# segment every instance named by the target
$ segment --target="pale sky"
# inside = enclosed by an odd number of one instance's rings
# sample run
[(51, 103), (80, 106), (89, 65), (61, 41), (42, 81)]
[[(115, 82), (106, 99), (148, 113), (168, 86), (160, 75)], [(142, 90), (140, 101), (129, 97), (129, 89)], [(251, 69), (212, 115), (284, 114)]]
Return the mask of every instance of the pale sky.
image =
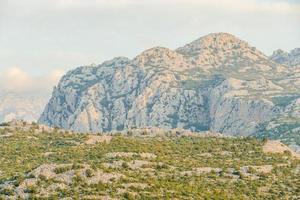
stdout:
[(248, 42), (268, 55), (274, 50), (280, 48), (287, 51), (300, 46), (300, 0), (173, 0), (0, 0), (0, 90), (4, 88), (8, 78), (5, 74), (13, 74), (11, 82), (17, 82), (15, 89), (23, 85), (24, 81), (19, 84), (21, 78), (34, 79), (37, 83), (42, 79), (52, 87), (63, 73), (78, 66), (94, 63), (99, 63), (117, 56), (124, 56), (132, 58), (144, 50), (156, 46), (162, 46), (174, 49), (212, 32), (228, 32)]

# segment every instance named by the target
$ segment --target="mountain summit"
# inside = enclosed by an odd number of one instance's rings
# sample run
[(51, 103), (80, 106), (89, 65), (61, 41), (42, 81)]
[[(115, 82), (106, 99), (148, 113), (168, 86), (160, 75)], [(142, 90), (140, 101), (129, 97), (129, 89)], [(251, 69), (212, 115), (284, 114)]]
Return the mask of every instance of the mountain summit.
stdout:
[(212, 33), (210, 34), (199, 38), (199, 39), (195, 40), (192, 42), (177, 49), (177, 51), (185, 55), (190, 56), (197, 56), (205, 54), (210, 51), (212, 52), (210, 53), (217, 52), (224, 53), (227, 51), (231, 52), (232, 51), (236, 49), (238, 50), (245, 49), (251, 49), (251, 47), (247, 42), (243, 41), (236, 37), (228, 33)]
[(85, 66), (77, 68), (67, 73), (60, 81), (58, 86), (54, 89), (52, 97), (40, 118), (39, 122), (52, 126), (56, 126), (81, 132), (96, 132), (116, 130), (122, 130), (137, 127), (180, 128), (198, 131), (205, 130), (210, 130), (232, 135), (250, 135), (258, 132), (270, 122), (283, 116), (287, 116), (290, 111), (289, 107), (297, 107), (300, 93), (300, 78), (294, 74), (288, 66), (280, 64), (270, 59), (254, 47), (232, 35), (227, 33), (212, 33), (175, 50), (161, 47), (156, 47), (145, 51), (131, 60), (123, 57), (119, 57), (96, 66)]

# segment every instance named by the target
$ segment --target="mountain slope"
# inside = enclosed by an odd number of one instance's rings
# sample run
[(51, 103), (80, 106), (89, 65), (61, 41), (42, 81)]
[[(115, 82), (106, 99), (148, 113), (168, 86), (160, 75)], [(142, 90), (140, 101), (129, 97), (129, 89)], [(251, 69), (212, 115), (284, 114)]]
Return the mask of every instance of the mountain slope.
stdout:
[(67, 73), (60, 81), (42, 115), (39, 121), (51, 126), (56, 126), (81, 132), (95, 132), (115, 130), (120, 130), (137, 127), (181, 128), (199, 131), (204, 130), (210, 130), (233, 135), (250, 135), (255, 133), (261, 128), (261, 124), (267, 123), (278, 116), (285, 112), (283, 107), (276, 105), (275, 97), (284, 99), (292, 94), (299, 94), (300, 82), (294, 82), (298, 79), (287, 66), (276, 63), (255, 48), (230, 34), (224, 33), (214, 33), (203, 37), (174, 51), (163, 47), (156, 47), (143, 52), (132, 60), (121, 57), (105, 62), (101, 65), (80, 67)]

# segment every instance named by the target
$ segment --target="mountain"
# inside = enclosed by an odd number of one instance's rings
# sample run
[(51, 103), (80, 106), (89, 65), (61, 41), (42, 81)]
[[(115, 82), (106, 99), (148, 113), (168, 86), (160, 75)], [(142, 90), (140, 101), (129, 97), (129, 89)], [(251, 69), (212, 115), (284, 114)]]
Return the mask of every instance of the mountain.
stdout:
[[(294, 69), (276, 62), (246, 42), (228, 33), (211, 33), (175, 50), (159, 47), (148, 49), (132, 59), (118, 57), (96, 66), (83, 66), (68, 72), (60, 81), (58, 85), (54, 90), (52, 96), (38, 122), (51, 126), (56, 126), (80, 132), (102, 132), (114, 130), (122, 130), (137, 127), (181, 128), (196, 131), (209, 130), (231, 135), (252, 135), (262, 131), (273, 121), (289, 115), (300, 100), (300, 76), (294, 73)], [(298, 120), (300, 114), (296, 111), (294, 118)]]
[(0, 122), (6, 122), (15, 119), (22, 119), (28, 121), (37, 121), (39, 118), (46, 104), (49, 99), (51, 94), (47, 93), (35, 93), (35, 92), (28, 94), (30, 93), (10, 92), (0, 93)]
[(281, 64), (285, 64), (285, 65), (293, 67), (294, 66), (300, 66), (300, 48), (296, 48), (292, 50), (289, 53), (284, 51), (280, 49), (277, 50), (273, 52), (274, 53), (270, 56), (270, 60), (271, 59), (276, 62)]

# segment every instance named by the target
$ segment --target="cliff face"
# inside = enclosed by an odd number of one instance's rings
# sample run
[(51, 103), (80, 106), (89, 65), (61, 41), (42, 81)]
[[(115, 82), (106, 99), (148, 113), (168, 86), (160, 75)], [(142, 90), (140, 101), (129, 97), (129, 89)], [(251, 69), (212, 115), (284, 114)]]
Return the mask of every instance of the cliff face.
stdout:
[(289, 68), (274, 62), (258, 50), (247, 43), (227, 33), (216, 33), (201, 38), (174, 51), (166, 48), (156, 47), (143, 52), (132, 60), (123, 57), (115, 58), (100, 65), (80, 67), (67, 73), (60, 81), (58, 85), (54, 90), (51, 98), (40, 118), (39, 122), (52, 126), (56, 126), (81, 132), (96, 132), (127, 129), (128, 128), (153, 126), (163, 128), (181, 128), (199, 131), (204, 130), (211, 130), (228, 134), (238, 135), (249, 135), (255, 133), (262, 123), (266, 123), (282, 114), (285, 109), (273, 103), (274, 97), (284, 97), (292, 93), (299, 93), (300, 79), (291, 72)]

